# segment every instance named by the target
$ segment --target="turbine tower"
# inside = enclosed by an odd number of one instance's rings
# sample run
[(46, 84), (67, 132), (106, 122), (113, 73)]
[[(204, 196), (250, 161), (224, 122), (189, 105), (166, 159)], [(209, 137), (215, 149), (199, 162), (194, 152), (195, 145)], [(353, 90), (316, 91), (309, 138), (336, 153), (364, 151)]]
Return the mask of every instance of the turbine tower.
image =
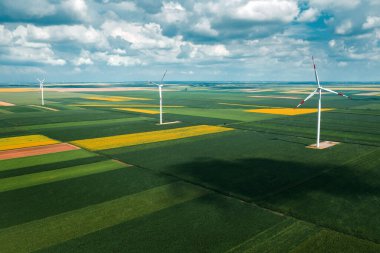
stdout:
[(162, 125), (163, 123), (163, 108), (162, 110), (163, 104), (162, 89), (163, 85), (162, 83), (164, 78), (165, 78), (167, 71), (166, 69), (163, 75), (159, 84), (153, 82), (149, 82), (156, 85), (157, 85), (159, 90), (160, 107), (160, 123), (158, 124)]
[(322, 87), (320, 84), (319, 78), (317, 72), (316, 66), (314, 61), (314, 57), (312, 55), (312, 59), (315, 77), (317, 85), (317, 89), (315, 90), (308, 96), (297, 105), (297, 108), (304, 104), (304, 103), (316, 94), (318, 94), (319, 98), (318, 105), (318, 113), (317, 132), (317, 138), (316, 147), (319, 148), (320, 148), (320, 132), (321, 114), (321, 107), (322, 91), (324, 91), (339, 95), (339, 96), (343, 96), (348, 98), (350, 99), (352, 98), (348, 96), (343, 94), (344, 93), (336, 92), (335, 91)]
[(37, 80), (38, 80), (40, 84), (41, 98), (41, 105), (44, 106), (44, 88), (43, 83), (44, 85), (44, 79), (41, 80), (37, 78)]

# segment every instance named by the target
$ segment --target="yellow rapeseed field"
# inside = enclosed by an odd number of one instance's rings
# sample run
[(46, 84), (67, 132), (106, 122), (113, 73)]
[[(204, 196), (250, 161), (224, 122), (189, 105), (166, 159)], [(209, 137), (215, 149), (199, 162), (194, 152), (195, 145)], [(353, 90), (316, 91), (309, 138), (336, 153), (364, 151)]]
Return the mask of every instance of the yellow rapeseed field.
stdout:
[(159, 111), (150, 110), (146, 109), (128, 108), (114, 108), (116, 109), (125, 111), (136, 112), (148, 114), (159, 114)]
[[(246, 110), (246, 112), (261, 113), (268, 114), (287, 115), (291, 116), (296, 115), (313, 113), (317, 112), (317, 109), (311, 108), (267, 108), (265, 109), (256, 109)], [(326, 109), (322, 109), (322, 111), (328, 111), (333, 110), (335, 109), (329, 108), (324, 108)]]
[(47, 145), (52, 144), (59, 143), (59, 141), (54, 140), (42, 135), (29, 135), (25, 136), (20, 136), (14, 137), (0, 138), (0, 151), (22, 148), (30, 147)]
[(93, 96), (91, 97), (84, 97), (85, 99), (94, 100), (104, 101), (115, 102), (127, 101), (138, 100), (152, 100), (147, 98), (128, 97), (117, 96), (103, 97), (101, 97)]
[(75, 145), (91, 150), (102, 150), (114, 148), (144, 144), (165, 141), (197, 136), (228, 131), (235, 130), (230, 128), (216, 126), (204, 125), (197, 125), (199, 126), (194, 126), (171, 129), (154, 131), (137, 133), (121, 135), (105, 137), (79, 140), (71, 142)]
[(38, 89), (30, 88), (0, 88), (0, 92), (3, 93), (10, 93), (25, 92), (38, 91)]

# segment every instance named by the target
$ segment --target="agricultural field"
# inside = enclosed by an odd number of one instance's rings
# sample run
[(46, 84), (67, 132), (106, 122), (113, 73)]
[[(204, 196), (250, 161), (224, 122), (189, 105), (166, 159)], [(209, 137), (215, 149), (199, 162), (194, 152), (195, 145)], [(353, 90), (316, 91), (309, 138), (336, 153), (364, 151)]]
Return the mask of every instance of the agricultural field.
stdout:
[(159, 125), (158, 91), (145, 85), (139, 88), (97, 89), (95, 83), (89, 88), (61, 84), (58, 89), (52, 85), (45, 89), (45, 106), (41, 106), (37, 89), (26, 87), (0, 88), (0, 252), (269, 252), (380, 252), (380, 108), (379, 85), (355, 85), (330, 87), (353, 96), (351, 100), (332, 95), (323, 96), (321, 140), (340, 142), (335, 146), (321, 150), (305, 148), (315, 142), (317, 114), (317, 100), (313, 99), (298, 109), (293, 109), (315, 86), (309, 85), (288, 86), (284, 84), (251, 85), (246, 87), (220, 85), (202, 86), (187, 84), (164, 86), (164, 122), (173, 124)]

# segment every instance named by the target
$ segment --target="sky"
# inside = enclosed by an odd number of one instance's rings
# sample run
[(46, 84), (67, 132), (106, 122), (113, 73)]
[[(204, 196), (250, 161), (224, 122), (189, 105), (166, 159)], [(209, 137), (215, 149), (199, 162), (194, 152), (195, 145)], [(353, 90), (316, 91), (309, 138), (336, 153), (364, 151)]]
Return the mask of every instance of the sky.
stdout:
[(155, 0), (118, 1), (113, 0), (0, 0), (0, 83), (34, 82), (37, 77), (46, 78), (46, 82), (113, 82), (158, 80), (167, 68), (167, 80), (190, 81), (313, 81), (311, 57), (314, 54), (321, 81), (380, 81), (380, 0), (212, 0), (208, 1), (194, 0), (163, 1)]

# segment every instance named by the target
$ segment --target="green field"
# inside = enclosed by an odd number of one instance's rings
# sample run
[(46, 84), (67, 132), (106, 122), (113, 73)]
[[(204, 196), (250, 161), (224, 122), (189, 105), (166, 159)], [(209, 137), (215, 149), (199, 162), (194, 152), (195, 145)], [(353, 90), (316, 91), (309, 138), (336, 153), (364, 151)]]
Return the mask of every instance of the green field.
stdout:
[[(300, 100), (290, 98), (250, 97), (255, 96), (290, 96), (304, 98), (305, 94), (284, 94), (285, 88), (313, 90), (311, 86), (288, 87), (268, 84), (270, 91), (254, 92), (216, 87), (201, 88), (190, 85), (186, 91), (169, 85), (170, 92), (164, 92), (164, 106), (182, 106), (164, 108), (164, 122), (181, 121), (176, 124), (158, 125), (158, 115), (116, 110), (123, 107), (157, 110), (158, 98), (156, 91), (56, 92), (47, 90), (45, 104), (56, 111), (33, 106), (39, 104), (38, 92), (0, 93), (0, 99), (16, 106), (0, 107), (0, 138), (38, 134), (63, 142), (200, 125), (221, 126), (235, 129), (230, 131), (97, 151), (81, 149), (12, 159), (0, 160), (0, 252), (250, 252), (303, 252), (380, 252), (380, 97), (361, 96), (362, 90), (350, 90), (351, 101), (332, 95), (323, 96), (323, 107), (335, 109), (322, 113), (321, 139), (342, 142), (336, 146), (323, 150), (307, 149), (307, 145), (315, 143), (316, 127), (316, 113), (291, 116), (245, 112), (249, 109), (281, 107), (294, 108)], [(89, 96), (121, 96), (153, 99), (116, 102), (88, 100)], [(311, 100), (304, 108), (316, 108), (316, 100)]]

